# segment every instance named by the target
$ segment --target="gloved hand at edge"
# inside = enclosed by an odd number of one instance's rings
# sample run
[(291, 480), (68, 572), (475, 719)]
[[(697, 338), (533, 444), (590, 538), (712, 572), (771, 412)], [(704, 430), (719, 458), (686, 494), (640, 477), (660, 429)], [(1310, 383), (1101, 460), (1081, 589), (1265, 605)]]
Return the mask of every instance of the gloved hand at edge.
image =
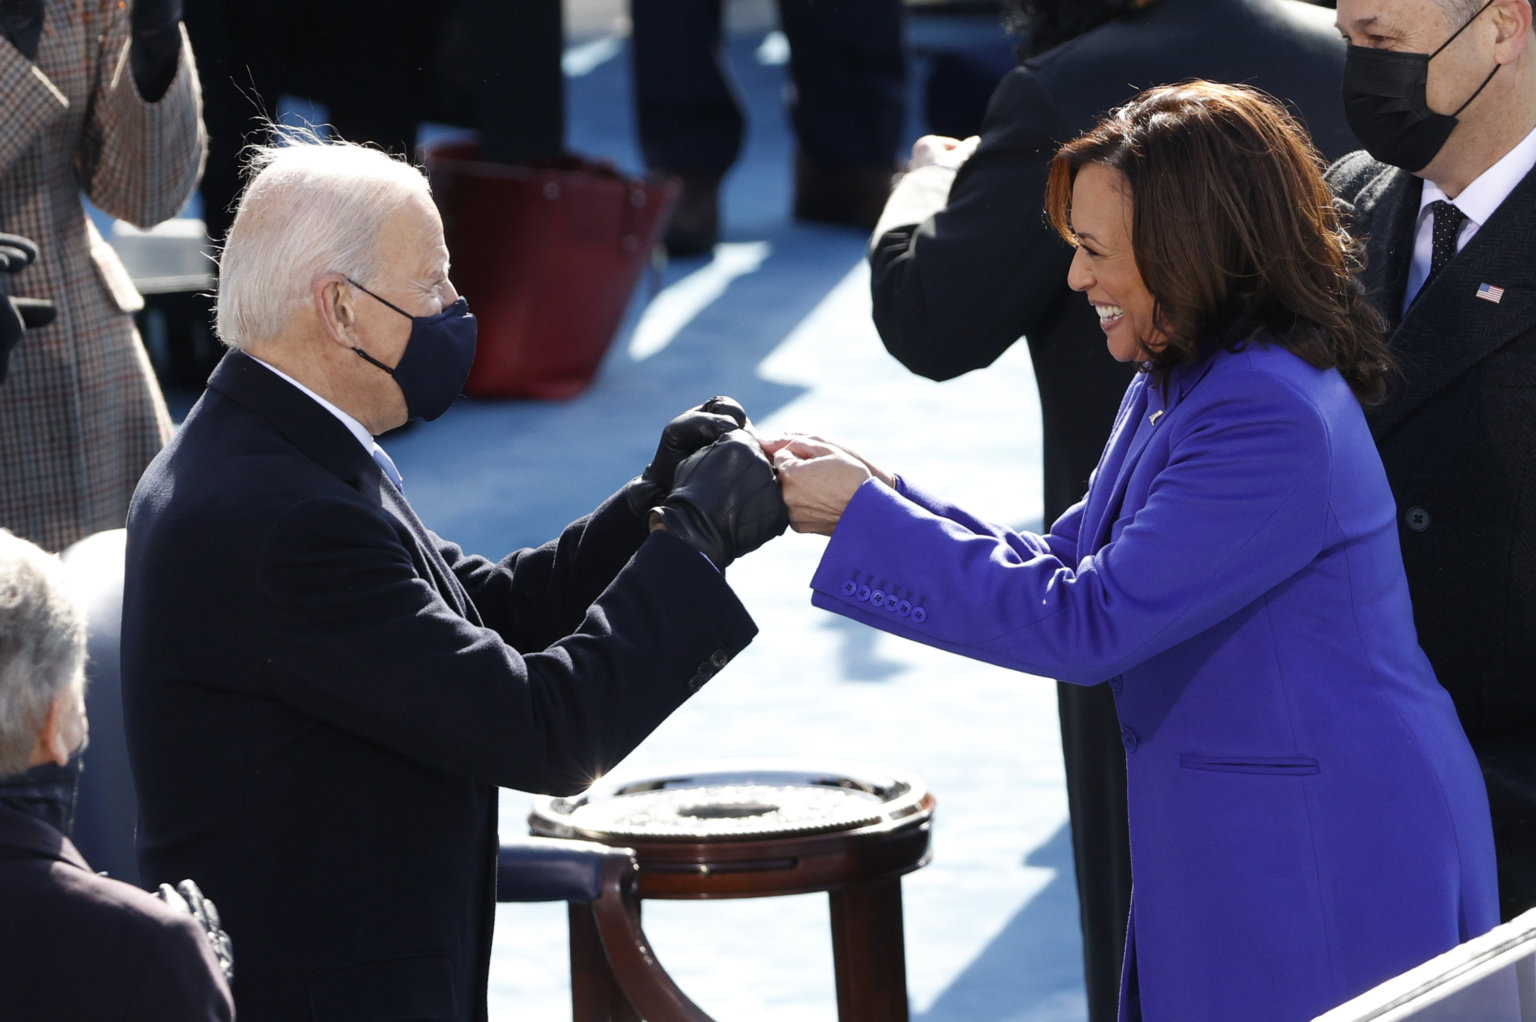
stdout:
[(35, 61), (44, 20), (44, 0), (0, 0), (0, 33), (29, 61)]
[(161, 883), (156, 895), (173, 908), (180, 908), (190, 913), (203, 929), (227, 982), (232, 982), (234, 978), (234, 965), (232, 943), (227, 933), (223, 930), (218, 910), (213, 901), (205, 897), (196, 883), (189, 879), (179, 882), (173, 889), (169, 884)]
[(175, 77), (179, 61), (180, 39), (180, 25), (183, 15), (182, 0), (132, 0), (131, 23), (130, 66), (140, 98), (153, 104), (163, 97)]
[[(46, 326), (54, 320), (57, 309), (51, 301), (41, 299), (0, 296), (0, 385), (6, 380), (10, 355), (26, 330)], [(29, 239), (16, 235), (0, 234), (0, 272), (15, 273), (30, 265), (38, 254), (37, 246)]]

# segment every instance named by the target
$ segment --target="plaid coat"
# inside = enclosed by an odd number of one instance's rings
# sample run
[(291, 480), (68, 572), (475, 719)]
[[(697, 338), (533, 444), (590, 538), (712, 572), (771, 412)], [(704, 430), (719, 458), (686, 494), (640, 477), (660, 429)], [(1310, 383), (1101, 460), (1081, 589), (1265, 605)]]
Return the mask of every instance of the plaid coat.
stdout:
[(144, 227), (174, 216), (199, 180), (205, 151), (200, 92), (189, 44), (183, 35), (179, 70), (165, 95), (152, 105), (138, 97), (129, 65), (130, 5), (112, 0), (48, 0), (37, 60), (31, 63), (0, 37), (0, 102), (5, 128), (0, 133), (0, 231), (30, 236), (42, 249), (38, 262), (0, 285), (10, 293), (54, 299), (60, 312), (52, 326), (27, 333), (12, 356), (9, 378), (0, 388), (0, 524), (54, 551), (93, 531), (123, 526), (130, 497), (143, 469), (169, 437), (172, 422), (131, 316), (143, 303), (120, 261), (86, 218), (80, 192), (108, 214)]

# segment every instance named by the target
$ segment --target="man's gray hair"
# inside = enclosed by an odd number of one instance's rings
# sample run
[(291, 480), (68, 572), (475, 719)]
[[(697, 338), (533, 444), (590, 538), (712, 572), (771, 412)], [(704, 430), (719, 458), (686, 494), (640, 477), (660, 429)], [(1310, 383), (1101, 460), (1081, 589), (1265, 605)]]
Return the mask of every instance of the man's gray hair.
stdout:
[(1464, 25), (1485, 6), (1488, 0), (1437, 0), (1445, 14), (1447, 22), (1454, 28), (1459, 28)]
[(86, 633), (81, 612), (71, 595), (61, 563), (35, 545), (0, 528), (0, 777), (8, 777), (25, 771), (52, 703), (70, 684), (82, 683)]
[(223, 246), (216, 306), (216, 333), (226, 345), (243, 349), (281, 334), (302, 303), (309, 300), (314, 281), (329, 272), (345, 273), (367, 285), (375, 278), (382, 258), (376, 247), (379, 231), (388, 215), (414, 194), (431, 195), (424, 173), (403, 160), (376, 149), (339, 140), (322, 139), (311, 132), (284, 131), (272, 144), (250, 147), (247, 159), (248, 183)]

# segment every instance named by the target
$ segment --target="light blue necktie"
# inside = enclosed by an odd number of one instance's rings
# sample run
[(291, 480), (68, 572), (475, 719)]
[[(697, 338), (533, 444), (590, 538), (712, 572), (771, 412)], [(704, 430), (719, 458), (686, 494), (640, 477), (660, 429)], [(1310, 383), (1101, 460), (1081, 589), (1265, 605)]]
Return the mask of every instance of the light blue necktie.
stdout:
[(381, 447), (375, 444), (372, 449), (372, 456), (374, 460), (385, 475), (402, 494), (403, 492), (403, 479), (392, 459)]

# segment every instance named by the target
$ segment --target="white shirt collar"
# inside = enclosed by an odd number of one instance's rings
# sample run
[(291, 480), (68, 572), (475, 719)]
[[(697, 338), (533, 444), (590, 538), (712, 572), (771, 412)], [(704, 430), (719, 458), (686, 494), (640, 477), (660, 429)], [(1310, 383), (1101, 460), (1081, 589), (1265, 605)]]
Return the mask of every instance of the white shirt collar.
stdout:
[(269, 363), (252, 354), (254, 359), (308, 396), (338, 419), (370, 454), (378, 445), (369, 431), (360, 421), (351, 416), (298, 380)]
[(251, 357), (309, 397), (339, 420), (357, 440), (385, 474), (398, 489), (403, 489), (402, 477), (393, 461), (362, 423), (293, 377), (252, 354)]
[[(1536, 129), (1533, 129), (1512, 149), (1474, 180), (1452, 201), (1477, 227), (1483, 225), (1516, 187), (1536, 166)], [(1435, 182), (1426, 180), (1423, 185), (1420, 208), (1421, 219), (1430, 202), (1448, 198)], [(1463, 244), (1469, 239), (1462, 237)]]
[[(1452, 202), (1466, 216), (1457, 233), (1456, 252), (1461, 250), (1536, 165), (1536, 128), (1466, 187)], [(1430, 203), (1448, 199), (1442, 189), (1432, 181), (1424, 180), (1421, 192), (1421, 201), (1414, 228), (1414, 245), (1403, 302), (1405, 313), (1426, 281), (1432, 261), (1432, 215), (1429, 210)]]

